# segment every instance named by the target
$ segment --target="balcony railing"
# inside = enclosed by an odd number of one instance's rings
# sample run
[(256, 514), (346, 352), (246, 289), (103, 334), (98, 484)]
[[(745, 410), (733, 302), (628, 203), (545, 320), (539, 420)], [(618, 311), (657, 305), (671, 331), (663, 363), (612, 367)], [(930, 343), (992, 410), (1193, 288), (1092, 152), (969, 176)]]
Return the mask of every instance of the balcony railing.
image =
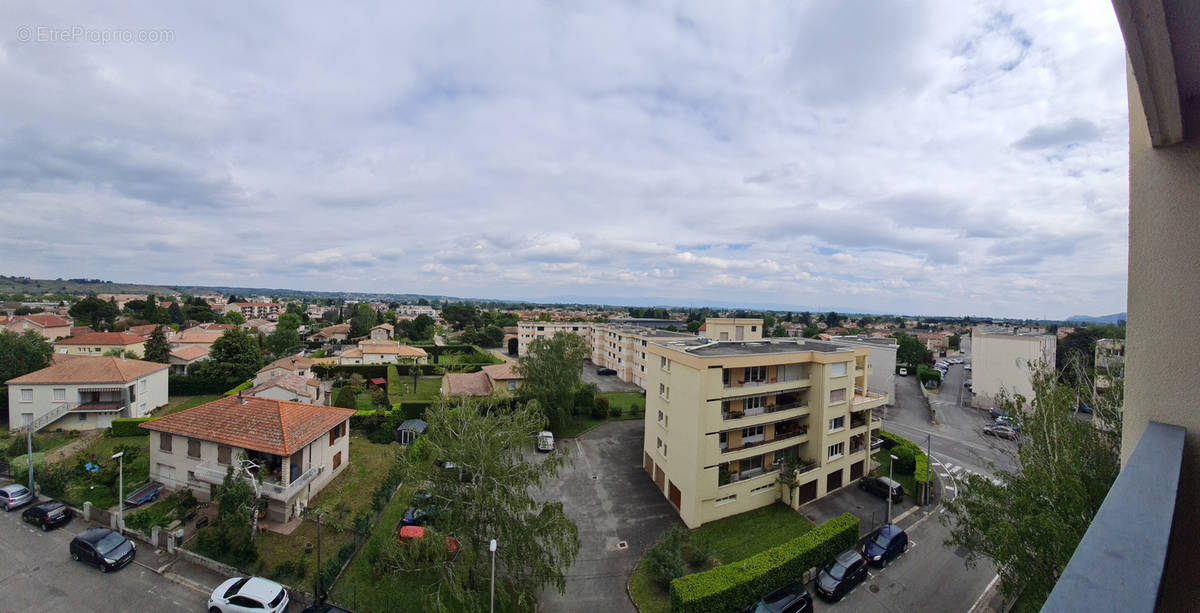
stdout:
[(727, 420), (731, 420), (740, 419), (744, 417), (749, 417), (761, 414), (767, 414), (787, 410), (807, 407), (807, 403), (795, 402), (797, 403), (780, 404), (763, 407), (749, 411), (734, 411), (722, 412), (722, 419)]
[[(286, 502), (302, 488), (310, 482), (322, 471), (322, 467), (314, 465), (286, 486), (281, 484), (264, 481), (260, 483), (262, 494), (275, 500)], [(226, 473), (227, 467), (223, 466), (207, 464), (198, 464), (192, 471), (200, 481), (216, 484), (223, 483)]]
[(1108, 493), (1042, 609), (1046, 612), (1106, 610), (1150, 613), (1155, 611), (1167, 555), (1179, 486), (1186, 430), (1177, 426), (1150, 422)]
[(750, 469), (736, 473), (726, 474), (723, 479), (719, 474), (718, 481), (718, 486), (722, 486), (731, 484), (779, 471), (781, 465), (773, 465), (765, 467)]
[(772, 443), (802, 435), (807, 434), (807, 425), (797, 429), (782, 433), (775, 434), (773, 439), (765, 439), (761, 441), (751, 442), (745, 442), (736, 447), (726, 447), (721, 449), (721, 453), (729, 453)]

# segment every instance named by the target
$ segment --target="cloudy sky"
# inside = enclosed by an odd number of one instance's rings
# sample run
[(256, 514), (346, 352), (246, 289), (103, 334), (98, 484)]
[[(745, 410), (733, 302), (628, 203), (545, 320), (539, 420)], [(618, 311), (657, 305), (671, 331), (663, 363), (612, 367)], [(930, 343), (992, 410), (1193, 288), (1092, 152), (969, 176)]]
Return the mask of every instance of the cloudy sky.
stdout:
[(1108, 1), (1075, 2), (410, 2), (355, 9), (297, 3), (149, 3), (101, 10), (88, 3), (3, 2), (0, 16), (0, 272), (38, 277), (96, 277), (115, 281), (423, 293), (515, 299), (571, 297), (697, 305), (709, 301), (878, 312), (1052, 317), (1125, 310), (1127, 231), (1127, 120), (1123, 44)]

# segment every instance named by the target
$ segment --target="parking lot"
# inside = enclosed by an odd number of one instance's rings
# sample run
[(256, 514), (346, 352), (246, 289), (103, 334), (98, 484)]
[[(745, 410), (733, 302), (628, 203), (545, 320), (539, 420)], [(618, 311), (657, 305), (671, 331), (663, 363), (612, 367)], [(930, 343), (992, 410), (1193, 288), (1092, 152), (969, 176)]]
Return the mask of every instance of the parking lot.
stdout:
[(624, 382), (614, 375), (608, 375), (602, 376), (598, 374), (599, 367), (595, 365), (589, 360), (585, 360), (581, 379), (586, 384), (594, 384), (602, 392), (640, 392), (641, 389), (632, 383)]

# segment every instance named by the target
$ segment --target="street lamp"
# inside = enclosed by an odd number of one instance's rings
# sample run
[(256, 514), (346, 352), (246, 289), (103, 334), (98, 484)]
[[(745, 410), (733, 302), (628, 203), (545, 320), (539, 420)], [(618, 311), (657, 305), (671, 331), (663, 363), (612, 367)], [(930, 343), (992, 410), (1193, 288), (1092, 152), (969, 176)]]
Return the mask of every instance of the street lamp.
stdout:
[(895, 481), (892, 479), (893, 473), (894, 462), (899, 459), (897, 456), (889, 454), (890, 459), (889, 466), (889, 479), (887, 501), (887, 523), (891, 524), (892, 500), (891, 483)]
[(124, 501), (123, 494), (123, 451), (119, 451), (112, 455), (112, 459), (119, 460), (119, 515), (118, 530), (122, 532), (124, 527), (123, 518)]
[(494, 613), (494, 601), (495, 579), (495, 554), (497, 547), (497, 543), (496, 539), (490, 539), (489, 550), (491, 553), (492, 563), (491, 578), (491, 585), (490, 608), (491, 612)]

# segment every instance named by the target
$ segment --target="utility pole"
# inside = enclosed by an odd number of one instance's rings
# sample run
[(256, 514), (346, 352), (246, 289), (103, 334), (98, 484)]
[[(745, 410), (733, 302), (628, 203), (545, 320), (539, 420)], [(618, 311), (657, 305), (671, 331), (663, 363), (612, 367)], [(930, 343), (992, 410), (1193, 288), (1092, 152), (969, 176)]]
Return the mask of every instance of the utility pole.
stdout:
[(313, 512), (316, 516), (317, 526), (317, 555), (316, 578), (316, 588), (315, 595), (318, 604), (324, 601), (322, 593), (322, 579), (321, 574), (322, 570), (321, 563), (321, 543), (320, 536), (321, 520), (319, 512)]
[(119, 451), (112, 456), (113, 459), (118, 459), (119, 463), (119, 518), (118, 527), (119, 531), (123, 532), (124, 525), (123, 518), (124, 507), (123, 488), (123, 451)]
[(34, 489), (34, 470), (32, 456), (32, 434), (33, 430), (32, 426), (33, 420), (33, 415), (28, 415), (26, 423), (27, 441), (27, 457), (29, 481), (28, 486), (29, 491), (36, 493)]

